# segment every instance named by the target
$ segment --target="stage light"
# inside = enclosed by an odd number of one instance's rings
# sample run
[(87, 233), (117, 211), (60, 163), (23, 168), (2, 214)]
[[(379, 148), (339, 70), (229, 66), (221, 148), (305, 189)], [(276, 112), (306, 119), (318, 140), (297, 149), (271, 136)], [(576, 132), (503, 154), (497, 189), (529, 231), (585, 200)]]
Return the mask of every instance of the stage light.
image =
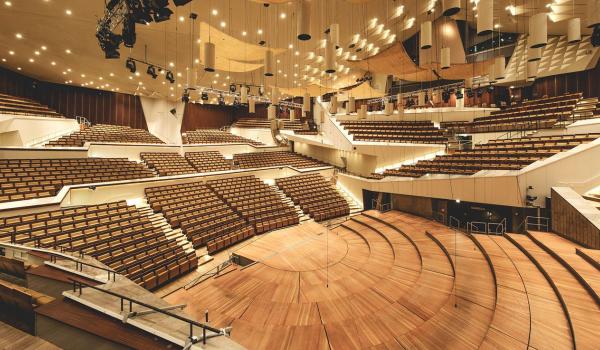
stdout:
[(457, 90), (456, 94), (454, 95), (456, 95), (456, 99), (458, 100), (463, 99), (464, 96), (461, 90)]
[(123, 22), (123, 25), (122, 34), (124, 46), (131, 48), (133, 48), (135, 44), (136, 40), (136, 35), (135, 22), (133, 17), (131, 16), (126, 16)]
[(170, 8), (165, 7), (157, 9), (154, 15), (154, 20), (158, 23), (169, 20), (171, 15), (174, 13), (169, 9)]
[(202, 92), (201, 95), (201, 100), (206, 101), (210, 100), (209, 99), (209, 96), (207, 92)]
[(156, 79), (158, 74), (157, 75), (156, 70), (154, 66), (153, 65), (149, 65), (147, 69), (147, 74), (151, 76), (154, 79)]
[(135, 73), (136, 71), (136, 64), (134, 60), (130, 58), (128, 58), (126, 62), (126, 68), (128, 68), (131, 73)]
[(171, 71), (167, 71), (166, 76), (165, 75), (166, 80), (170, 82), (172, 85), (175, 81), (172, 71), (171, 73)]
[(450, 99), (450, 92), (448, 90), (444, 90), (442, 93), (442, 99), (444, 103), (448, 103)]
[(173, 0), (173, 2), (175, 5), (176, 6), (182, 6), (187, 4), (188, 3), (192, 1), (190, 0)]
[(229, 91), (232, 93), (235, 93), (236, 91), (236, 85), (232, 83), (229, 87)]

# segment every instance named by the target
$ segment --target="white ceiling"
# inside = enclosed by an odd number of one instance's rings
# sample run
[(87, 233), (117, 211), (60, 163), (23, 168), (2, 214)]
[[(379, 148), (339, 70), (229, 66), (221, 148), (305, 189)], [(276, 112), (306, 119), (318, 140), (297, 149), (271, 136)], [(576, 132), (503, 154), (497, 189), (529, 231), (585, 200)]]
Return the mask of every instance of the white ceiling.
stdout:
[[(322, 66), (314, 62), (324, 51), (320, 45), (329, 24), (339, 23), (343, 52), (337, 63), (343, 65), (348, 45), (356, 34), (365, 39), (371, 54), (384, 48), (395, 40), (403, 40), (414, 34), (422, 20), (439, 16), (441, 12), (441, 1), (429, 0), (312, 0), (311, 40), (304, 42), (296, 39), (295, 2), (276, 0), (267, 8), (257, 1), (241, 0), (194, 0), (182, 7), (169, 6), (175, 12), (169, 21), (137, 26), (137, 41), (133, 50), (121, 46), (121, 59), (106, 60), (95, 37), (97, 20), (103, 16), (104, 0), (0, 0), (0, 65), (42, 80), (131, 93), (178, 98), (186, 85), (188, 68), (198, 76), (198, 86), (211, 86), (226, 90), (231, 81), (280, 86), (288, 88), (315, 83), (330, 87), (348, 84), (363, 73), (359, 71), (337, 74), (328, 79), (321, 75)], [(527, 17), (539, 10), (550, 11), (549, 34), (566, 34), (566, 20), (574, 16), (584, 17), (587, 0), (497, 0), (494, 5), (496, 22), (502, 31), (527, 32)], [(277, 56), (276, 75), (265, 82), (261, 67), (248, 73), (230, 73), (227, 69), (206, 74), (201, 63), (199, 37), (205, 38), (205, 33), (199, 33), (200, 21), (209, 24), (214, 31), (221, 31), (225, 38), (232, 37), (240, 41), (224, 40), (217, 42), (217, 59), (236, 59), (240, 62), (263, 64), (260, 60), (240, 60), (261, 40), (265, 40), (268, 47), (279, 48), (283, 53)], [(131, 73), (125, 68), (125, 59), (130, 56), (167, 67), (175, 73), (176, 84), (171, 85), (160, 75), (155, 81), (145, 73), (146, 67), (138, 65), (139, 76)], [(473, 0), (463, 0), (463, 10), (454, 18), (474, 21)], [(190, 11), (198, 14), (193, 35), (191, 29)], [(315, 72), (309, 74), (304, 70), (308, 63)], [(515, 6), (516, 13), (512, 16), (507, 6)], [(301, 79), (306, 74), (313, 76), (313, 81)], [(403, 6), (402, 16), (396, 16), (399, 6)], [(435, 8), (432, 15), (425, 14), (430, 8)], [(387, 36), (375, 32), (389, 30)], [(364, 51), (353, 58), (362, 59)], [(308, 60), (311, 51), (316, 58)], [(352, 59), (353, 52), (346, 55)]]

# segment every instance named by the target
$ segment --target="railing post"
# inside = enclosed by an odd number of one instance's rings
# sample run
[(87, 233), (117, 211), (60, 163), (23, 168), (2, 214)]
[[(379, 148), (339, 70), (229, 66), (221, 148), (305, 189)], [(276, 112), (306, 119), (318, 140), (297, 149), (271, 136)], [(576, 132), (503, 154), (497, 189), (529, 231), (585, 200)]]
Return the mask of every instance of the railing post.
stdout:
[[(206, 330), (207, 329), (203, 328), (203, 343), (205, 346), (206, 342)], [(205, 310), (205, 322), (208, 323), (209, 321), (208, 310), (209, 309)]]

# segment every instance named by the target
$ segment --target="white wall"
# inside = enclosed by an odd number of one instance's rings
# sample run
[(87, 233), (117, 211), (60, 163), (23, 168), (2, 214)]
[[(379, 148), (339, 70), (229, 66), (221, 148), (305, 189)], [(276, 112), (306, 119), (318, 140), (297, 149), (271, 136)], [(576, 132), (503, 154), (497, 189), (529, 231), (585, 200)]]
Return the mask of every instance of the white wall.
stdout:
[(272, 146), (276, 145), (272, 135), (271, 129), (267, 128), (239, 128), (233, 127), (229, 129), (232, 134), (247, 138), (248, 139), (261, 142), (266, 145)]
[(20, 116), (5, 114), (0, 114), (0, 146), (26, 146), (48, 140), (79, 130), (79, 125), (75, 119), (65, 118), (35, 117), (37, 116)]
[[(140, 96), (141, 101), (147, 125), (150, 132), (165, 142), (171, 144), (181, 144), (181, 128), (185, 106), (181, 101), (173, 102), (160, 98), (153, 98)], [(172, 115), (169, 111), (174, 108), (176, 109), (176, 116)]]

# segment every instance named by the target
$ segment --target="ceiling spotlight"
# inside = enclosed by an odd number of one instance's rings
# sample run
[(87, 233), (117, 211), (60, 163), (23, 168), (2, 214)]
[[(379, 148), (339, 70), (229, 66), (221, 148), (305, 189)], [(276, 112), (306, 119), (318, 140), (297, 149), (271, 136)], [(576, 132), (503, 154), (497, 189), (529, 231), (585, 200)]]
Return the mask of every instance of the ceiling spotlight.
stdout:
[(165, 75), (166, 80), (170, 82), (172, 85), (175, 81), (172, 71), (171, 73), (171, 71), (167, 71), (166, 76)]
[(135, 73), (136, 71), (136, 64), (134, 60), (130, 58), (129, 57), (126, 61), (126, 67), (131, 73)]
[(202, 92), (201, 95), (201, 100), (205, 101), (209, 100), (209, 96), (207, 92)]
[(170, 9), (166, 7), (162, 7), (162, 8), (157, 9), (154, 15), (154, 21), (158, 23), (161, 22), (166, 21), (170, 19), (170, 17), (173, 13)]
[(457, 90), (455, 94), (457, 100), (459, 100), (463, 98), (464, 96), (462, 90)]
[(135, 46), (136, 38), (135, 19), (130, 15), (124, 18), (122, 31), (122, 35), (124, 46), (131, 48)]
[(156, 79), (158, 75), (154, 66), (153, 65), (149, 65), (147, 69), (147, 74), (151, 76), (154, 79)]
[(192, 1), (190, 0), (173, 0), (173, 2), (175, 5), (176, 6), (182, 6), (187, 4), (188, 3)]
[(234, 83), (230, 84), (230, 85), (229, 89), (231, 93), (235, 93), (237, 88), (236, 89), (236, 85)]

